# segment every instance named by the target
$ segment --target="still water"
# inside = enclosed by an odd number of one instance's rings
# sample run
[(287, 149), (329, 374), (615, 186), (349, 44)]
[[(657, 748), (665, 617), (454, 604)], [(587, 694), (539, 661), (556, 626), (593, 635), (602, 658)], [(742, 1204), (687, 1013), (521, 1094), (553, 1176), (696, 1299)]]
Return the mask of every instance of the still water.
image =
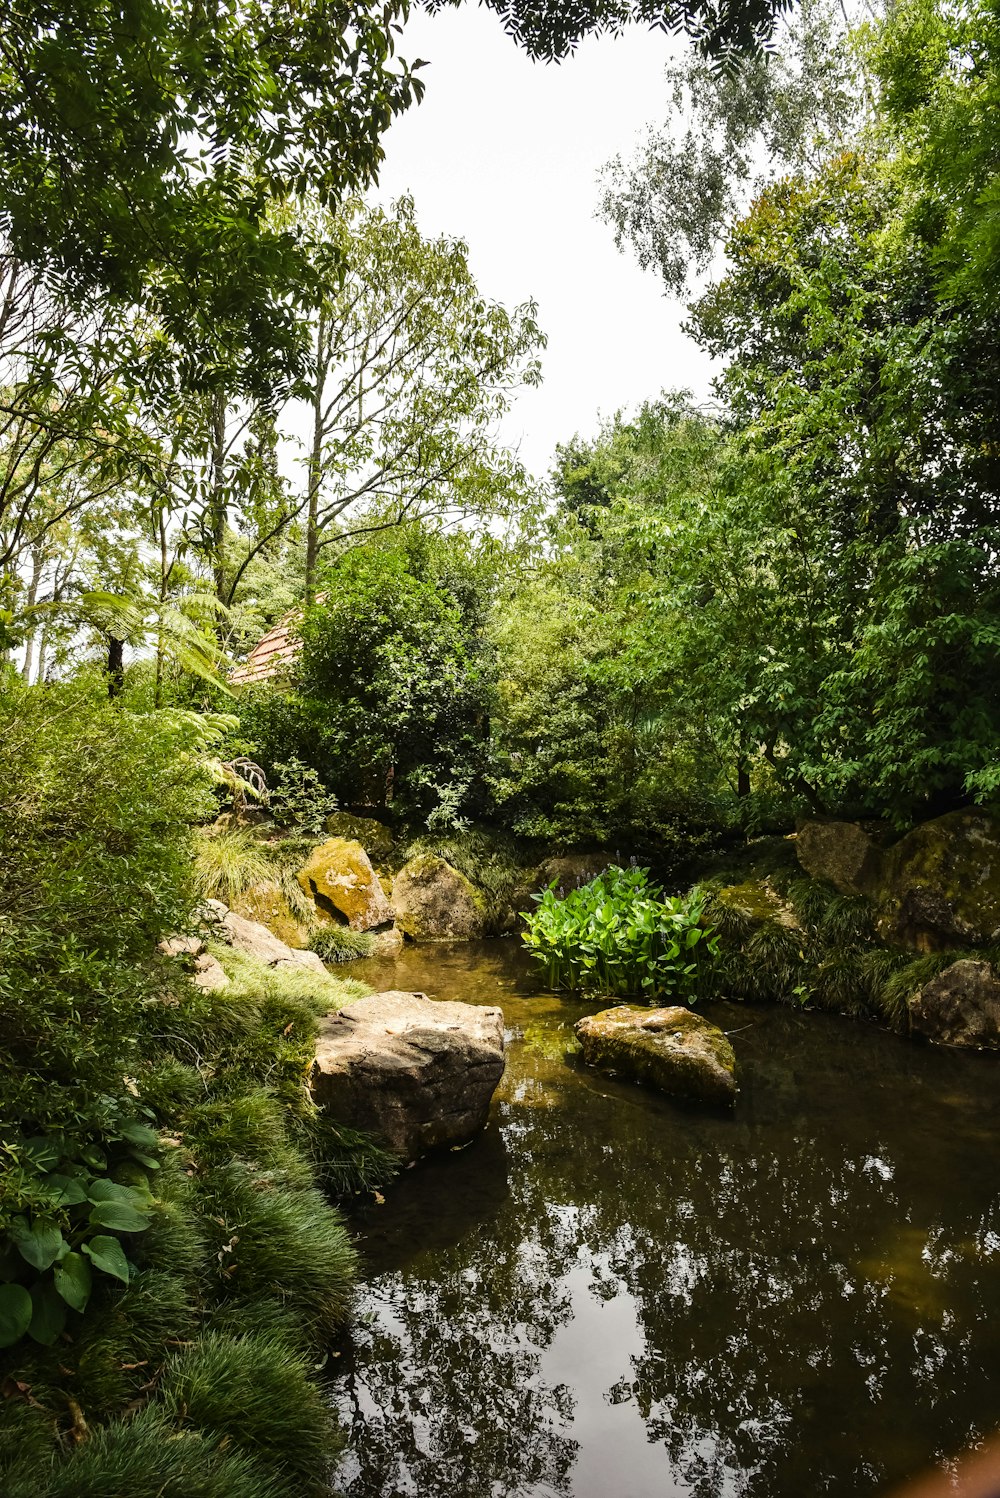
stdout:
[(1000, 1059), (918, 1047), (860, 1024), (816, 1014), (718, 1004), (704, 1011), (732, 1035), (742, 1091), (732, 1118), (686, 1110), (651, 1092), (608, 1080), (582, 1067), (574, 1048), (573, 1021), (595, 1008), (542, 993), (514, 942), (406, 947), (397, 961), (356, 964), (352, 971), (376, 988), (415, 988), (436, 997), (503, 1006), (508, 1033), (508, 1064), (487, 1131), (469, 1147), (413, 1166), (356, 1220), (366, 1270), (351, 1344), (341, 1352), (335, 1398), (352, 1442), (336, 1478), (344, 1498), (803, 1498), (873, 1494), (1000, 1427), (1000, 1175), (997, 1170)]

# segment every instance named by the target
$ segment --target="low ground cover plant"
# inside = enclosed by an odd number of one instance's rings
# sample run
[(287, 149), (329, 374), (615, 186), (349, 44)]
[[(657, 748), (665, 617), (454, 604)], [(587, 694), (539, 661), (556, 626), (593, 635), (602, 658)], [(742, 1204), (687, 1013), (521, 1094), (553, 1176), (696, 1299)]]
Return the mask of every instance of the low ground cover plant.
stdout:
[(641, 868), (610, 868), (586, 885), (562, 895), (554, 883), (534, 897), (536, 910), (525, 916), (527, 927), (522, 940), (543, 969), (550, 987), (658, 1002), (695, 1003), (718, 949), (717, 935), (705, 919), (702, 898), (698, 891), (671, 898), (650, 882), (648, 870)]

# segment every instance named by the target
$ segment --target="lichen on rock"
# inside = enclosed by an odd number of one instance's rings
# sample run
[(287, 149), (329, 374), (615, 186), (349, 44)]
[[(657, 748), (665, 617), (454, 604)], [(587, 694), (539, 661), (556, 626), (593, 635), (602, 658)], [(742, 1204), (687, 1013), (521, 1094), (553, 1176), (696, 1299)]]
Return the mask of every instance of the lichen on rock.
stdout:
[(978, 1049), (1000, 1049), (1000, 978), (990, 962), (964, 959), (953, 963), (921, 987), (907, 1002), (911, 1031), (937, 1043)]
[(917, 827), (885, 853), (877, 894), (880, 907), (879, 934), (890, 944), (929, 953), (949, 950), (956, 946), (986, 945), (1000, 938), (1000, 822), (980, 808), (949, 813)]
[(404, 935), (415, 941), (439, 939), (463, 940), (483, 936), (488, 918), (487, 901), (471, 882), (443, 858), (424, 852), (409, 860), (397, 874), (392, 887), (392, 907), (397, 925)]
[(319, 911), (343, 920), (354, 930), (369, 932), (392, 922), (393, 911), (365, 850), (359, 842), (337, 836), (316, 847), (296, 877), (302, 890), (313, 899)]
[(691, 1101), (732, 1107), (737, 1093), (735, 1054), (724, 1032), (703, 1017), (677, 1005), (652, 1010), (628, 1005), (621, 1005), (581, 1019), (575, 1027), (586, 1063), (606, 1072), (611, 1072), (633, 1081), (646, 1083), (669, 1095)]

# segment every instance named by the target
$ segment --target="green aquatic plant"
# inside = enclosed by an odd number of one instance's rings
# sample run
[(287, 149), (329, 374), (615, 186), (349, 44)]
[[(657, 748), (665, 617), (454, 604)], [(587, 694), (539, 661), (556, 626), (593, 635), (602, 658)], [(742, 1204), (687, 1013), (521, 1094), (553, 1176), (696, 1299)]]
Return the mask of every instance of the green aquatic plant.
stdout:
[(550, 987), (659, 1001), (695, 1002), (719, 944), (714, 929), (704, 919), (704, 896), (696, 889), (686, 896), (668, 897), (649, 881), (649, 870), (610, 868), (594, 880), (562, 896), (553, 884), (535, 896), (536, 909), (526, 916), (525, 946), (542, 966)]

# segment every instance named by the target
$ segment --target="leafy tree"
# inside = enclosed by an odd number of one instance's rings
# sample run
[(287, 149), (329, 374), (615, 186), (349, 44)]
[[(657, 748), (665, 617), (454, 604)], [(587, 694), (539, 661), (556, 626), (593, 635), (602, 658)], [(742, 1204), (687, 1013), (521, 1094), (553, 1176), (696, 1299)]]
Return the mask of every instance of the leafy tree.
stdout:
[(313, 0), (293, 12), (284, 4), (215, 8), (142, 0), (125, 16), (106, 0), (75, 0), (54, 10), (35, 0), (20, 0), (8, 9), (0, 53), (0, 227), (18, 259), (62, 277), (71, 288), (109, 292), (127, 303), (151, 306), (174, 344), (196, 355), (200, 382), (222, 369), (269, 381), (301, 350), (293, 296), (314, 280), (311, 252), (300, 234), (269, 225), (268, 199), (309, 188), (327, 203), (371, 181), (382, 155), (380, 139), (392, 118), (421, 92), (412, 72), (394, 60), (394, 22), (406, 13), (402, 2), (374, 10), (353, 0), (331, 5)]
[(669, 292), (683, 292), (693, 272), (708, 270), (730, 227), (764, 188), (785, 174), (816, 168), (827, 154), (854, 138), (872, 104), (863, 60), (842, 7), (829, 0), (806, 0), (781, 18), (769, 48), (745, 54), (724, 70), (700, 53), (690, 53), (665, 70), (670, 113), (665, 124), (651, 130), (631, 163), (617, 157), (605, 168), (600, 213), (615, 229), (618, 247), (629, 246), (643, 267), (659, 271)]
[(484, 807), (483, 779), (488, 759), (491, 659), (481, 635), (482, 610), (477, 561), (465, 543), (410, 529), (394, 542), (353, 549), (325, 572), (315, 604), (307, 610), (302, 625), (302, 659), (294, 692), (260, 692), (240, 701), (241, 731), (267, 768), (294, 755), (317, 772), (342, 805), (392, 808), (398, 816), (443, 831)]

